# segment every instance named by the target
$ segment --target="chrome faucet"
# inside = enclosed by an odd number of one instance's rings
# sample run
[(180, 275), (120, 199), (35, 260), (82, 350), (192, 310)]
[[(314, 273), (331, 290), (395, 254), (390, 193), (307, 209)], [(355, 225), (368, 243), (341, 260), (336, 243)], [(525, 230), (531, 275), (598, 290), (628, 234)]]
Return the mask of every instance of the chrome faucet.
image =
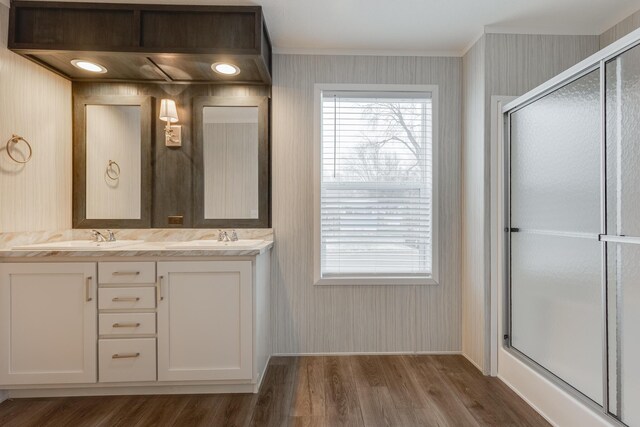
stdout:
[(107, 240), (103, 234), (97, 230), (93, 229), (91, 232), (92, 238), (94, 242), (106, 242)]
[(112, 242), (116, 241), (116, 239), (115, 235), (112, 230), (106, 230), (108, 237), (106, 237), (99, 231), (94, 229), (91, 231), (91, 235), (94, 242)]
[(224, 242), (237, 241), (238, 241), (238, 237), (236, 231), (234, 230), (231, 231), (231, 235), (225, 230), (220, 230), (219, 233), (218, 237), (218, 241)]

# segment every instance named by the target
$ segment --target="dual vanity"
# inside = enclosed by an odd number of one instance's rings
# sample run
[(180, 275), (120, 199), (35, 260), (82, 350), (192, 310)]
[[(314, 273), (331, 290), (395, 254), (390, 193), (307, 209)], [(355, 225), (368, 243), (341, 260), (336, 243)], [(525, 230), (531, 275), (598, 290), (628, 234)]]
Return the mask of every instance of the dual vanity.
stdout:
[[(73, 162), (69, 193), (72, 199), (71, 229), (56, 234), (0, 233), (0, 390), (8, 390), (10, 397), (58, 395), (256, 392), (271, 353), (269, 305), (271, 232), (270, 143), (271, 44), (261, 7), (65, 3), (16, 1), (10, 7), (9, 49), (71, 81), (71, 116)], [(27, 139), (17, 135), (13, 154), (20, 162), (16, 180), (23, 179), (28, 168), (37, 167), (24, 152)], [(91, 228), (116, 228), (117, 241), (94, 242), (89, 239)], [(240, 240), (217, 242), (219, 230), (236, 228)], [(35, 159), (40, 153), (36, 148), (49, 142), (32, 138)]]
[(257, 392), (271, 352), (269, 301), (271, 235), (264, 239), (244, 239), (226, 242), (204, 239), (185, 241), (142, 241), (134, 239), (111, 242), (76, 240), (17, 245), (0, 251), (0, 389), (7, 389), (10, 397), (74, 395), (246, 392)]

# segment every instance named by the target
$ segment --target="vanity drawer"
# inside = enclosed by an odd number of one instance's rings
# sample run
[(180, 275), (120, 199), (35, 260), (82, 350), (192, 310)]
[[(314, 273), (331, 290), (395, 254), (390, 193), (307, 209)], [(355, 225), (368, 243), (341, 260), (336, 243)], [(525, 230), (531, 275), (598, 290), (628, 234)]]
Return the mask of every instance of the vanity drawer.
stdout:
[(98, 262), (98, 278), (100, 284), (152, 284), (156, 282), (155, 266), (155, 262)]
[(128, 339), (109, 339), (99, 340), (99, 382), (119, 382), (152, 381), (156, 381), (156, 342), (155, 338)]
[(99, 335), (147, 335), (156, 333), (156, 318), (155, 313), (101, 313), (99, 316)]
[(155, 287), (113, 287), (111, 288), (98, 288), (98, 309), (152, 309), (156, 307)]

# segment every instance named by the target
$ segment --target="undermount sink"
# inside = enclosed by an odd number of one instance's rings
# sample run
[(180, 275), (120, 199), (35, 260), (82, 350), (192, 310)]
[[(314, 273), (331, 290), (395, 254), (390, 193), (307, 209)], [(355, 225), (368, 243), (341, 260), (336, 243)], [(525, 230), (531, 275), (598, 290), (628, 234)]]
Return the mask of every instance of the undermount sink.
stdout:
[(14, 250), (105, 250), (133, 245), (143, 243), (143, 240), (121, 240), (110, 242), (97, 242), (85, 240), (71, 240), (73, 241), (51, 242), (18, 246), (11, 248)]
[(229, 242), (214, 240), (193, 240), (193, 241), (170, 243), (166, 245), (167, 248), (176, 249), (213, 249), (229, 247), (235, 248), (240, 247), (252, 247), (263, 243), (263, 240), (247, 240), (227, 241)]

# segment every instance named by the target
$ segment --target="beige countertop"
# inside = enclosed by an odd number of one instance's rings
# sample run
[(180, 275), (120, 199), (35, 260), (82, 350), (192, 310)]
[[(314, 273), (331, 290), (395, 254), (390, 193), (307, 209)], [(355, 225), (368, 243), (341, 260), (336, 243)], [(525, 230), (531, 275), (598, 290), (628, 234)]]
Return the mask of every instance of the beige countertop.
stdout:
[(265, 240), (256, 245), (247, 247), (232, 247), (197, 249), (179, 249), (167, 247), (166, 244), (176, 242), (148, 242), (116, 248), (95, 250), (91, 249), (85, 250), (39, 250), (35, 249), (21, 250), (6, 249), (0, 250), (0, 258), (39, 258), (62, 257), (94, 257), (98, 258), (103, 257), (208, 257), (231, 256), (255, 256), (264, 253), (272, 248), (274, 242)]

